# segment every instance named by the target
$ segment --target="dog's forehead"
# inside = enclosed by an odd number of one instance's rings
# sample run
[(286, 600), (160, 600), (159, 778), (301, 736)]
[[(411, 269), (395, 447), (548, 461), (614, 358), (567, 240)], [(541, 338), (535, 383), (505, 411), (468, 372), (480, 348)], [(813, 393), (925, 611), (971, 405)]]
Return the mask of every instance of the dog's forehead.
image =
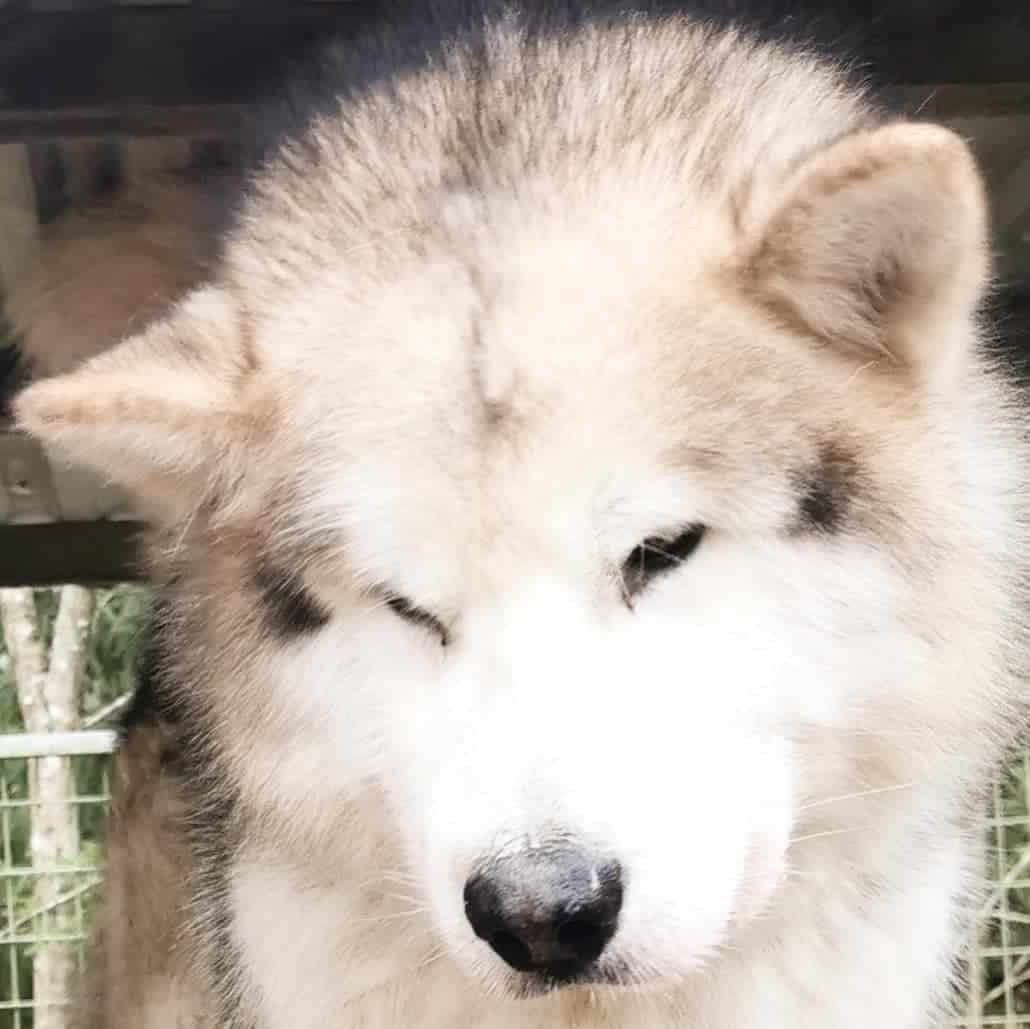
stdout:
[(548, 223), (531, 221), (485, 242), (446, 238), (435, 247), (384, 260), (375, 272), (344, 263), (336, 274), (320, 272), (272, 308), (263, 334), (271, 360), (302, 383), (312, 418), (321, 422), (347, 419), (350, 430), (381, 436), (384, 427), (403, 428), (428, 444), (457, 434), (466, 447), (469, 435), (527, 437), (557, 417), (567, 419), (571, 408), (593, 421), (595, 431), (623, 419), (648, 420), (660, 399), (700, 360), (722, 361), (703, 324), (711, 321), (712, 298), (703, 281), (711, 227), (680, 253), (660, 244), (641, 225), (600, 228), (597, 210)]
[[(547, 444), (535, 459), (576, 450), (585, 436), (614, 453), (629, 423), (650, 422), (674, 372), (674, 331), (662, 323), (659, 303), (642, 273), (631, 279), (625, 258), (596, 249), (589, 238), (536, 241), (509, 249), (501, 260), (451, 251), (427, 255), (362, 288), (359, 302), (349, 303), (333, 280), (318, 283), (279, 309), (265, 333), (274, 363), (281, 363), (283, 387), (301, 402), (294, 407), (297, 424), (313, 441), (363, 455), (386, 454), (402, 465), (405, 459), (458, 470), (475, 456), (476, 477), (483, 477), (482, 457), (500, 463), (504, 454), (527, 453), (544, 436)], [(572, 423), (584, 430), (554, 438), (553, 426)]]
[(597, 234), (562, 231), (524, 237), (491, 263), (456, 251), (427, 257), (412, 264), (342, 315), (338, 293), (313, 290), (306, 302), (288, 307), (305, 318), (303, 387), (291, 386), (296, 408), (292, 427), (307, 458), (298, 464), (310, 478), (302, 490), (320, 523), (338, 514), (343, 530), (382, 551), (447, 530), (444, 551), (466, 540), (481, 554), (485, 538), (544, 538), (556, 549), (582, 542), (609, 525), (629, 537), (697, 518), (789, 521), (798, 503), (797, 482), (811, 482), (821, 452), (846, 452), (827, 436), (837, 409), (824, 383), (816, 382), (796, 340), (763, 340), (761, 327), (712, 286), (705, 270), (703, 240), (659, 262), (641, 257), (647, 248), (606, 247)]

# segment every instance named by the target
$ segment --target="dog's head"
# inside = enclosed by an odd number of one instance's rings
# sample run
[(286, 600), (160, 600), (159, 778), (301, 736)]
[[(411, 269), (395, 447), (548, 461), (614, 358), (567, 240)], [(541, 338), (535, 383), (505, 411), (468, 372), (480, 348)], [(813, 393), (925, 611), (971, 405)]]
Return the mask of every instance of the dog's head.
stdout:
[[(404, 97), (377, 100), (339, 132), (317, 121), (307, 167), (303, 148), (290, 148), (259, 175), (214, 279), (153, 327), (73, 374), (30, 387), (16, 407), (23, 427), (135, 490), (165, 535), (178, 580), (192, 700), (251, 808), (319, 854), (346, 853), (358, 831), (342, 815), (358, 795), (383, 798), (371, 817), (401, 851), (449, 954), (489, 984), (522, 994), (565, 983), (664, 984), (691, 974), (775, 905), (791, 875), (834, 832), (859, 830), (937, 763), (977, 755), (988, 719), (1006, 587), (1000, 561), (1015, 532), (1004, 493), (1014, 482), (1007, 439), (994, 432), (975, 353), (974, 312), (986, 274), (984, 202), (968, 148), (947, 130), (900, 123), (797, 144), (791, 160), (726, 158), (727, 185), (689, 165), (594, 145), (580, 164), (574, 151), (553, 175), (536, 159), (478, 155), (491, 173), (463, 185), (421, 167), (442, 164), (458, 138), (433, 123), (461, 124), (461, 99), (432, 107), (414, 90), (405, 125), (427, 107), (409, 154), (371, 176), (372, 157)], [(527, 118), (546, 149), (546, 118), (530, 109)], [(862, 865), (862, 831), (848, 852)]]

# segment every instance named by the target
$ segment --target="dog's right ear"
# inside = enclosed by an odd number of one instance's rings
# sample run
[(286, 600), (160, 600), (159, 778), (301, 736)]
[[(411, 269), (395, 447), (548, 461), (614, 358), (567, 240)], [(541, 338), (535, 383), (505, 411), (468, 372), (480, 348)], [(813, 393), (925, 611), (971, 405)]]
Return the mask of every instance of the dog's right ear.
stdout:
[(852, 352), (862, 360), (890, 356), (884, 367), (912, 372), (924, 381), (944, 382), (961, 363), (974, 337), (968, 326), (989, 278), (989, 237), (985, 188), (973, 154), (966, 142), (949, 129), (932, 125), (900, 122), (852, 134), (805, 159), (784, 186), (776, 207), (744, 246), (741, 268), (749, 292), (789, 325), (822, 343)]
[(17, 425), (55, 451), (100, 472), (141, 499), (148, 512), (170, 520), (196, 507), (211, 489), (230, 483), (246, 449), (260, 432), (269, 408), (255, 398), (256, 362), (246, 343), (239, 311), (230, 297), (213, 287), (200, 289), (186, 297), (168, 316), (68, 374), (34, 383), (17, 397), (13, 406)]

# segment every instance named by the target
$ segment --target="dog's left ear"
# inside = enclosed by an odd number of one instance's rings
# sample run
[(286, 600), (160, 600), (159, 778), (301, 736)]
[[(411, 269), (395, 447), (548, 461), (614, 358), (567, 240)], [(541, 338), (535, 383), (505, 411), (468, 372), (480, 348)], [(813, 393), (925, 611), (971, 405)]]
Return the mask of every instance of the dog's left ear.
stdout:
[(249, 353), (236, 304), (224, 291), (209, 287), (199, 289), (179, 303), (169, 316), (67, 374), (32, 384), (14, 400), (16, 424), (68, 458), (97, 470), (135, 495), (148, 515), (161, 523), (190, 515), (209, 493), (232, 483), (271, 417), (266, 398), (262, 397), (253, 355)]
[(970, 322), (989, 276), (987, 208), (982, 180), (968, 146), (950, 130), (932, 125), (901, 122), (851, 135), (808, 158), (793, 174), (755, 235), (746, 241), (741, 269), (745, 287), (765, 306), (803, 334), (868, 355), (878, 353), (931, 379), (951, 365), (971, 343)]

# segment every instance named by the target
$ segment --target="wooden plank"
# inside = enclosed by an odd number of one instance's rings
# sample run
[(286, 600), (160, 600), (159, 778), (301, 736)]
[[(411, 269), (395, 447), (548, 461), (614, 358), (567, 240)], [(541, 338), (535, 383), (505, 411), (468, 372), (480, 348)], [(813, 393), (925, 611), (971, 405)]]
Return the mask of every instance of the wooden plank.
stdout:
[(102, 521), (20, 525), (0, 525), (0, 587), (17, 586), (51, 586), (72, 583), (91, 585), (143, 579), (139, 561), (138, 538), (142, 528), (139, 523), (124, 521)]
[(1025, 247), (1029, 241), (1022, 238), (1030, 219), (1030, 152), (1013, 168), (995, 196), (993, 203), (995, 218), (1001, 230), (1005, 233), (1004, 242), (1007, 246)]
[(35, 196), (28, 154), (25, 147), (17, 144), (0, 145), (0, 299), (10, 289), (23, 268), (35, 255), (39, 246)]
[[(215, 140), (237, 138), (243, 133), (251, 103), (246, 100), (184, 103), (140, 103), (115, 99), (105, 103), (89, 104), (70, 104), (53, 108), (21, 108), (0, 104), (0, 142), (86, 138), (97, 139), (184, 137)], [(932, 82), (926, 84), (888, 87), (885, 91), (890, 102), (899, 111), (929, 120), (982, 116), (1011, 117), (1030, 115), (1030, 82), (1014, 82), (979, 84)]]
[[(334, 33), (351, 33), (375, 17), (376, 0), (353, 0), (349, 3), (253, 3), (239, 9), (217, 3), (45, 13), (0, 7), (0, 139), (53, 138), (73, 136), (187, 135), (212, 137), (237, 133), (246, 107), (316, 41)], [(933, 109), (945, 110), (950, 103), (963, 109), (951, 113), (994, 112), (1001, 106), (1030, 110), (1030, 17), (1024, 0), (994, 0), (976, 5), (943, 1), (936, 4), (898, 3), (866, 26), (864, 48), (874, 71), (887, 81), (915, 88), (916, 99), (926, 100), (928, 86), (945, 83), (930, 100)], [(816, 6), (836, 10), (844, 23), (860, 20), (866, 7), (858, 0), (826, 0)]]
[[(37, 218), (35, 193), (27, 148), (20, 144), (0, 144), (0, 418), (8, 418), (11, 399), (23, 381), (24, 368), (13, 345), (10, 328), (3, 316), (4, 296), (10, 292), (26, 264), (34, 258), (39, 245), (39, 227)], [(0, 483), (0, 518), (4, 518), (10, 506), (5, 488)]]
[(61, 509), (49, 464), (41, 448), (33, 441), (13, 432), (2, 432), (0, 436), (0, 519), (4, 522), (47, 522), (61, 519)]
[(0, 143), (23, 140), (62, 140), (74, 138), (177, 137), (187, 136), (196, 139), (223, 139), (240, 136), (247, 105), (231, 103), (181, 104), (162, 105), (113, 102), (108, 105), (71, 105), (53, 110), (37, 109), (0, 108)]
[(347, 4), (252, 5), (244, 11), (213, 6), (112, 8), (99, 11), (49, 13), (0, 11), (0, 139), (81, 135), (214, 135), (238, 128), (241, 107), (272, 85), (314, 41), (334, 32), (351, 32), (367, 19), (372, 4), (357, 1)]
[(51, 460), (38, 441), (0, 425), (0, 522), (21, 523), (43, 523), (57, 521), (81, 521), (99, 519), (129, 519), (133, 517), (128, 499), (123, 491), (104, 481), (89, 469), (60, 460)]

